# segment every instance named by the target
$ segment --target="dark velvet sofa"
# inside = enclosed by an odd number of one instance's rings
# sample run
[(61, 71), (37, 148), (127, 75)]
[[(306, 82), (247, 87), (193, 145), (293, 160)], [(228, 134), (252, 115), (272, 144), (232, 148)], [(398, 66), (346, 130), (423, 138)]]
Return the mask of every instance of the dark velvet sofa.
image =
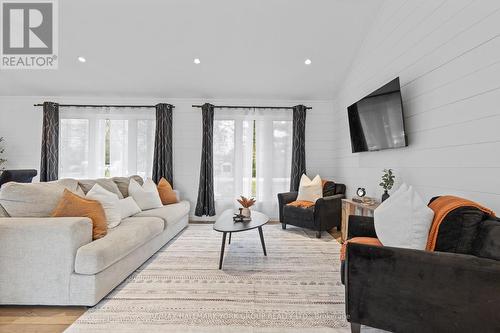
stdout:
[(0, 187), (4, 184), (8, 182), (29, 183), (31, 183), (33, 178), (37, 175), (37, 170), (33, 169), (23, 169), (19, 170), (6, 170), (0, 171)]
[(305, 208), (290, 206), (288, 204), (296, 200), (299, 192), (278, 193), (279, 213), (280, 223), (282, 224), (282, 228), (285, 229), (287, 224), (305, 228), (311, 229), (316, 231), (316, 237), (321, 238), (321, 231), (328, 231), (335, 227), (340, 231), (342, 212), (342, 203), (341, 199), (345, 198), (346, 186), (343, 184), (335, 183), (333, 189), (330, 189), (329, 194), (325, 196), (325, 191), (323, 198), (318, 199), (313, 207)]
[[(346, 314), (353, 332), (359, 332), (360, 324), (395, 332), (500, 332), (500, 220), (473, 209), (465, 207), (450, 213), (452, 221), (459, 224), (461, 228), (452, 228), (450, 223), (442, 225), (439, 230), (435, 252), (381, 246), (347, 243), (346, 256), (341, 268), (342, 279), (346, 288)], [(348, 238), (359, 237), (376, 237), (373, 221), (371, 217), (349, 216)]]

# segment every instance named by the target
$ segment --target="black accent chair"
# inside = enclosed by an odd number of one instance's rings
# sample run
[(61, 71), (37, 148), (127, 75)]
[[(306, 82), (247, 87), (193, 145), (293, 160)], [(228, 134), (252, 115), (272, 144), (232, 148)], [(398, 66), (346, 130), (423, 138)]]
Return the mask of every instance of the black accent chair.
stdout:
[(340, 231), (342, 214), (342, 204), (341, 199), (345, 198), (346, 186), (342, 184), (335, 183), (333, 191), (333, 195), (325, 196), (317, 200), (314, 206), (307, 208), (289, 206), (288, 204), (297, 200), (298, 192), (278, 193), (279, 213), (280, 223), (282, 224), (282, 228), (285, 229), (287, 224), (310, 229), (316, 230), (316, 237), (321, 238), (321, 232), (330, 230), (335, 227)]
[(37, 175), (37, 170), (33, 169), (22, 169), (20, 170), (5, 170), (1, 172), (0, 173), (0, 187), (4, 184), (8, 182), (29, 183), (31, 183), (33, 178)]
[[(464, 207), (453, 211), (455, 223), (461, 223), (460, 235), (454, 232), (442, 233), (443, 224), (440, 228), (436, 245), (436, 251), (432, 252), (419, 250), (351, 243), (347, 243), (346, 258), (341, 267), (342, 280), (346, 288), (346, 315), (351, 324), (351, 332), (359, 332), (361, 324), (394, 332), (500, 332), (500, 267), (500, 220), (486, 215), (478, 217), (482, 213), (470, 208)], [(348, 237), (376, 237), (373, 221), (372, 217), (349, 216)]]

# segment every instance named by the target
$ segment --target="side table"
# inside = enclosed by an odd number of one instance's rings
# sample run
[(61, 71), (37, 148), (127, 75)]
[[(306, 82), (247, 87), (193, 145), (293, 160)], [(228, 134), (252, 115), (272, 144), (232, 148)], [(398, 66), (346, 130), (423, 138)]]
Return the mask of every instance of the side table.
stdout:
[(373, 211), (380, 205), (379, 201), (374, 204), (369, 204), (357, 202), (350, 199), (342, 199), (342, 210), (341, 233), (341, 238), (343, 243), (347, 239), (348, 231), (348, 219), (350, 215), (373, 216)]

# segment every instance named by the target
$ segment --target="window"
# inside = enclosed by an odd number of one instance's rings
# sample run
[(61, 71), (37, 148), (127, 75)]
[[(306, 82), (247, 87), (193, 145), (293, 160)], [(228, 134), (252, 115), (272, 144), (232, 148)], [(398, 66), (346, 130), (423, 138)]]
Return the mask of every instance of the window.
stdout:
[(214, 124), (214, 189), (216, 201), (216, 208), (219, 212), (225, 209), (238, 207), (236, 200), (240, 195), (255, 197), (257, 201), (256, 209), (260, 210), (272, 217), (278, 217), (278, 209), (275, 195), (280, 192), (285, 192), (289, 190), (291, 166), (292, 140), (292, 116), (290, 112), (285, 110), (263, 110), (233, 109), (231, 110), (216, 110)]
[(151, 176), (154, 144), (155, 116), (154, 109), (136, 108), (61, 108), (60, 121), (59, 178), (90, 178), (124, 176), (135, 174), (145, 177)]

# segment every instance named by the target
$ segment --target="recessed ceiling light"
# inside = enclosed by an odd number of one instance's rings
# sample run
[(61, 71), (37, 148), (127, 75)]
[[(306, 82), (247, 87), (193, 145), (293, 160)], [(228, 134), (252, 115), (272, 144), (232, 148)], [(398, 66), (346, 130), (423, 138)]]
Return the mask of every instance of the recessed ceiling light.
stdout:
[(77, 58), (79, 62), (84, 63), (86, 62), (86, 58), (85, 58), (81, 56), (80, 56)]
[(304, 61), (305, 65), (309, 65), (313, 62), (309, 59), (307, 59)]
[(195, 63), (193, 64), (200, 64), (201, 62), (199, 58), (195, 58), (193, 62)]

